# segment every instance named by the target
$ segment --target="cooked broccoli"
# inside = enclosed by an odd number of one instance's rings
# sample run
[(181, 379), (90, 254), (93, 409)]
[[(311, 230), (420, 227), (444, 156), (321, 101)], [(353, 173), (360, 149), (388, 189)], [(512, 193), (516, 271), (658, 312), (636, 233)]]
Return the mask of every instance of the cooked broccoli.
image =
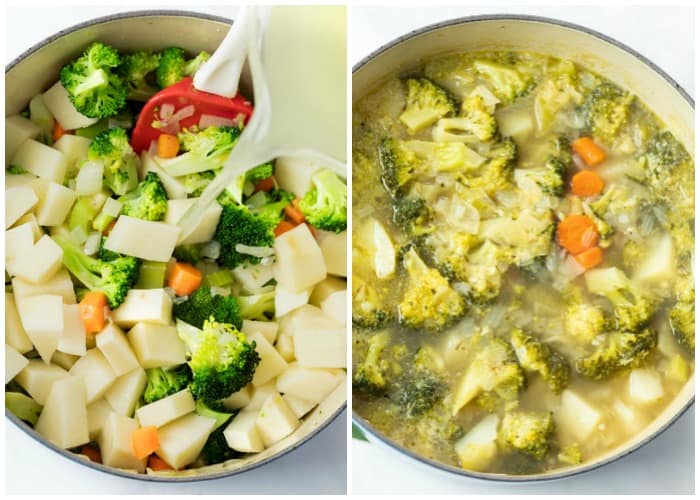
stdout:
[(193, 76), (202, 64), (210, 58), (210, 54), (201, 51), (195, 58), (188, 60), (186, 58), (184, 49), (177, 47), (171, 47), (163, 50), (159, 63), (156, 69), (156, 80), (161, 89), (173, 85), (188, 76)]
[(225, 425), (230, 420), (234, 413), (226, 411), (220, 401), (207, 401), (200, 399), (195, 402), (195, 412), (197, 415), (215, 420), (214, 431)]
[(485, 155), (487, 159), (486, 163), (477, 170), (477, 176), (467, 178), (464, 182), (468, 187), (481, 189), (491, 196), (512, 186), (513, 178), (513, 172), (517, 164), (518, 158), (518, 147), (514, 140), (510, 137), (505, 137), (498, 142), (492, 143)]
[(367, 342), (366, 354), (364, 354), (364, 359), (357, 364), (354, 370), (352, 381), (353, 389), (366, 393), (373, 394), (379, 394), (385, 392), (389, 384), (389, 377), (390, 363), (385, 357), (384, 352), (390, 344), (390, 335), (388, 331), (381, 331), (371, 336)]
[(513, 67), (500, 62), (483, 59), (478, 59), (474, 61), (474, 67), (480, 76), (485, 79), (493, 93), (504, 103), (509, 103), (513, 101), (517, 98), (526, 94), (531, 89), (531, 83), (529, 78), (521, 73)]
[[(254, 206), (248, 205), (250, 212), (258, 218), (263, 221), (271, 228), (275, 227), (284, 219), (284, 210), (294, 199), (294, 195), (286, 191), (280, 189), (276, 189), (266, 193), (260, 193), (258, 200), (260, 203)], [(253, 199), (252, 196), (249, 201)]]
[(211, 288), (207, 286), (201, 286), (184, 301), (178, 301), (173, 304), (173, 317), (201, 329), (204, 325), (205, 321), (212, 318), (217, 322), (231, 324), (237, 328), (241, 328), (242, 320), (239, 313), (239, 307), (238, 302), (235, 297), (218, 295), (211, 292)]
[(451, 325), (465, 314), (465, 302), (461, 295), (449, 286), (449, 282), (438, 271), (427, 266), (412, 247), (404, 254), (403, 263), (408, 275), (408, 281), (398, 307), (399, 311), (399, 319), (402, 324), (411, 328), (439, 331)]
[(250, 383), (257, 367), (260, 362), (260, 357), (255, 349), (256, 345), (254, 341), (250, 341), (234, 325), (218, 322), (211, 318), (205, 321), (202, 329), (179, 329), (178, 333), (184, 342), (190, 354), (189, 365), (192, 371), (193, 377), (190, 389), (196, 399), (203, 399), (208, 402), (222, 400)]
[(597, 140), (610, 145), (617, 136), (621, 128), (626, 122), (630, 106), (634, 99), (633, 95), (611, 83), (606, 82), (595, 88), (587, 97), (581, 106), (586, 122), (586, 126)]
[(274, 173), (274, 164), (271, 162), (266, 163), (252, 168), (235, 180), (233, 183), (226, 187), (226, 192), (236, 203), (241, 204), (243, 203), (244, 194), (248, 195), (253, 192), (257, 183), (261, 180), (271, 177)]
[(364, 328), (374, 329), (379, 328), (387, 324), (394, 316), (387, 306), (385, 298), (388, 294), (384, 287), (377, 283), (370, 283), (353, 273), (352, 290), (352, 320), (354, 325)]
[(625, 331), (635, 331), (647, 326), (655, 312), (655, 305), (640, 286), (628, 278), (623, 271), (615, 267), (604, 268), (589, 270), (585, 275), (586, 284), (589, 292), (605, 297), (612, 303), (617, 324), (617, 329)]
[(122, 213), (125, 215), (150, 221), (161, 221), (165, 218), (168, 207), (168, 195), (160, 179), (156, 173), (152, 172), (148, 172), (143, 180), (138, 185), (135, 189), (120, 197), (118, 201), (122, 203)]
[(407, 236), (418, 236), (425, 232), (425, 228), (429, 222), (431, 214), (427, 204), (424, 200), (416, 197), (401, 197), (392, 199), (393, 215), (393, 221)]
[(548, 345), (525, 333), (519, 329), (515, 329), (511, 335), (511, 343), (514, 349), (521, 367), (525, 370), (539, 373), (543, 378), (554, 393), (559, 393), (568, 385), (570, 372), (569, 365), (564, 357)]
[(669, 311), (669, 318), (673, 333), (679, 342), (693, 353), (695, 346), (695, 300), (694, 285), (691, 277), (685, 277), (678, 281), (676, 287), (676, 300)]
[(222, 207), (222, 211), (213, 239), (221, 244), (220, 256), (217, 260), (220, 265), (229, 268), (234, 268), (245, 262), (258, 263), (261, 259), (245, 253), (240, 253), (237, 249), (237, 245), (245, 245), (259, 247), (271, 247), (274, 242), (273, 227), (266, 221), (255, 215), (246, 207), (225, 202)]
[(29, 173), (29, 171), (21, 167), (13, 165), (9, 165), (5, 170), (6, 174), (13, 175), (20, 175)]
[(415, 133), (432, 124), (444, 116), (457, 113), (457, 105), (453, 97), (445, 90), (426, 78), (410, 78), (405, 81), (406, 93), (406, 104), (405, 109), (398, 119), (408, 128), (411, 133)]
[(606, 320), (603, 311), (598, 307), (589, 303), (572, 301), (568, 305), (565, 314), (565, 330), (567, 334), (579, 342), (585, 344), (591, 344), (594, 338), (603, 332), (606, 326)]
[(8, 410), (18, 418), (28, 423), (32, 426), (36, 424), (43, 409), (35, 400), (23, 393), (11, 391), (6, 386), (5, 397), (5, 405), (6, 411)]
[(186, 388), (192, 379), (192, 372), (187, 364), (177, 366), (168, 369), (162, 368), (154, 368), (146, 369), (147, 383), (143, 395), (144, 402), (148, 404), (164, 398), (182, 390)]
[(667, 130), (656, 134), (648, 141), (643, 159), (646, 163), (646, 181), (658, 198), (666, 202), (674, 210), (669, 214), (677, 219), (673, 225), (683, 229), (683, 223), (692, 229), (692, 223), (687, 225), (687, 221), (694, 218), (694, 170), (691, 157), (681, 143)]
[(209, 465), (221, 463), (231, 459), (242, 457), (242, 453), (230, 448), (224, 435), (225, 427), (219, 427), (210, 434), (202, 450), (201, 455), (204, 464)]
[(588, 216), (594, 223), (599, 235), (599, 240), (598, 244), (603, 248), (608, 248), (612, 243), (612, 239), (615, 233), (614, 227), (605, 221), (603, 217), (594, 211), (588, 202), (583, 201), (582, 206), (584, 214)]
[(238, 303), (240, 317), (243, 319), (264, 321), (268, 321), (274, 317), (275, 313), (275, 292), (271, 291), (249, 296), (237, 296), (236, 299)]
[(485, 104), (483, 96), (478, 94), (472, 94), (463, 101), (460, 116), (449, 118), (443, 118), (439, 120), (434, 134), (434, 138), (439, 138), (445, 135), (458, 137), (464, 141), (471, 143), (481, 141), (487, 141), (493, 139), (498, 133), (498, 125), (495, 117), (489, 106)]
[(555, 432), (555, 425), (551, 412), (534, 412), (516, 411), (506, 413), (501, 421), (497, 439), (500, 445), (505, 448), (529, 455), (538, 460), (543, 460), (549, 452)]
[(97, 135), (88, 148), (88, 159), (102, 162), (104, 166), (104, 184), (116, 194), (121, 196), (136, 188), (138, 184), (138, 176), (137, 172), (138, 158), (130, 145), (128, 136), (123, 128), (115, 127)]
[(645, 249), (643, 243), (639, 241), (630, 239), (625, 242), (622, 252), (622, 261), (625, 269), (629, 272), (635, 271), (643, 259), (645, 254)]
[(564, 448), (558, 453), (557, 458), (561, 463), (568, 465), (578, 465), (583, 463), (583, 455), (578, 444), (575, 443), (571, 445)]
[(647, 328), (636, 332), (624, 331), (616, 331), (607, 333), (603, 342), (597, 346), (593, 353), (576, 361), (575, 367), (577, 372), (587, 377), (598, 381), (605, 380), (624, 369), (636, 367), (647, 357), (657, 344), (657, 333), (653, 330)]
[(414, 357), (414, 363), (404, 374), (399, 383), (399, 390), (396, 397), (399, 405), (404, 413), (409, 417), (417, 417), (423, 415), (435, 405), (447, 393), (447, 385), (443, 377), (438, 374), (433, 359), (426, 359), (432, 357), (424, 354), (430, 348), (420, 348)]
[(63, 67), (60, 72), (60, 80), (62, 85), (66, 90), (72, 103), (79, 112), (91, 118), (103, 118), (113, 116), (124, 107), (126, 101), (127, 89), (116, 70), (120, 64), (121, 60), (118, 50), (99, 42), (93, 42), (80, 57)]
[(63, 249), (63, 263), (75, 278), (92, 291), (100, 291), (105, 294), (110, 308), (115, 309), (124, 301), (127, 293), (135, 284), (139, 274), (140, 260), (131, 256), (120, 257), (107, 262), (86, 255), (81, 247), (68, 239), (60, 236), (53, 236), (54, 241)]
[(155, 71), (159, 65), (161, 54), (143, 50), (124, 55), (119, 69), (119, 73), (123, 80), (128, 90), (127, 98), (139, 101), (146, 101), (159, 90), (147, 80), (147, 77)]
[(85, 235), (89, 234), (92, 230), (93, 226), (93, 221), (98, 215), (104, 203), (108, 196), (105, 192), (100, 192), (95, 194), (78, 196), (67, 218), (67, 225), (70, 231), (80, 228), (83, 230)]
[(497, 245), (489, 240), (467, 255), (468, 265), (465, 269), (464, 279), (468, 287), (468, 296), (471, 303), (478, 304), (486, 304), (492, 301), (499, 295), (503, 281), (503, 276), (511, 259), (510, 253), (501, 246)]
[(570, 61), (560, 61), (547, 71), (547, 76), (537, 88), (534, 103), (534, 109), (538, 130), (542, 133), (547, 132), (555, 123), (556, 118), (566, 110), (573, 106), (581, 104), (583, 97), (583, 89), (580, 88), (578, 71), (574, 63)]
[(209, 171), (217, 171), (221, 169), (241, 134), (241, 128), (225, 126), (219, 127), (211, 126), (201, 130), (196, 128), (189, 130), (184, 130), (178, 134), (180, 150), (185, 152), (173, 158), (163, 159), (158, 159), (158, 163), (165, 172), (172, 176), (177, 177)]
[(300, 201), (300, 207), (306, 219), (313, 227), (338, 233), (344, 231), (347, 226), (347, 187), (333, 171), (327, 169), (323, 169), (312, 176), (313, 186)]
[(175, 247), (173, 251), (173, 257), (178, 261), (185, 262), (193, 265), (198, 263), (201, 259), (201, 244), (183, 244)]
[(219, 171), (206, 171), (195, 173), (182, 176), (178, 179), (189, 196), (194, 197), (199, 197), (213, 179), (215, 178)]

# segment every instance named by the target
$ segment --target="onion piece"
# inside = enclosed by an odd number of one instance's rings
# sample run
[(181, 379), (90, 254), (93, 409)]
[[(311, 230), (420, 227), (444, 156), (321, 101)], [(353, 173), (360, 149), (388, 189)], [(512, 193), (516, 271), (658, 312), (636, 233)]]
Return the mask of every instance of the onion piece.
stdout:
[(96, 254), (99, 250), (101, 244), (101, 240), (102, 236), (99, 232), (91, 232), (87, 237), (85, 241), (84, 252), (87, 255), (91, 256)]
[(204, 257), (210, 258), (214, 260), (218, 259), (220, 255), (221, 247), (220, 242), (212, 240), (206, 243), (201, 247), (200, 254), (203, 258)]
[(274, 255), (274, 249), (270, 247), (262, 247), (250, 246), (242, 244), (236, 244), (235, 249), (238, 253), (250, 255), (256, 257), (262, 258), (267, 257)]
[(172, 117), (175, 109), (174, 105), (169, 103), (165, 103), (161, 106), (160, 111), (160, 116), (161, 120), (167, 121), (168, 120)]
[(113, 217), (118, 217), (121, 212), (123, 204), (117, 200), (113, 198), (107, 198), (102, 208), (102, 212), (107, 215)]
[(200, 118), (199, 125), (200, 129), (202, 129), (213, 126), (216, 127), (221, 127), (225, 126), (232, 127), (234, 126), (234, 120), (214, 115), (202, 114)]

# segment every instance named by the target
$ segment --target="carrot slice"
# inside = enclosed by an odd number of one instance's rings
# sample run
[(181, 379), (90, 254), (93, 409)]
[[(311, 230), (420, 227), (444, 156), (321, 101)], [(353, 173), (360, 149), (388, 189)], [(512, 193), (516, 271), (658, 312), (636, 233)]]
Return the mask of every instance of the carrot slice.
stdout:
[(557, 230), (557, 237), (559, 244), (572, 254), (576, 255), (584, 251), (597, 245), (599, 237), (599, 233), (593, 220), (589, 217), (585, 215), (569, 215), (559, 223)]
[(102, 464), (102, 460), (100, 451), (94, 446), (90, 445), (83, 445), (80, 449), (80, 453), (88, 457), (91, 461)]
[(178, 262), (173, 265), (168, 278), (168, 286), (174, 290), (177, 295), (182, 296), (189, 295), (199, 288), (203, 277), (201, 271), (188, 263)]
[(590, 197), (599, 195), (603, 191), (604, 183), (601, 177), (596, 172), (589, 170), (584, 170), (577, 173), (572, 177), (571, 184), (572, 192), (578, 196), (583, 197)]
[(53, 141), (55, 142), (68, 133), (60, 124), (57, 120), (54, 120), (52, 137), (53, 135)]
[(288, 221), (281, 221), (276, 227), (274, 230), (274, 234), (276, 238), (277, 237), (292, 229), (293, 229), (297, 226), (296, 225)]
[(295, 224), (299, 224), (305, 222), (305, 217), (303, 213), (300, 208), (299, 200), (295, 198), (290, 205), (287, 205), (284, 210), (287, 217)]
[(107, 299), (104, 293), (99, 291), (90, 291), (84, 296), (79, 305), (80, 316), (87, 334), (92, 334), (100, 332), (104, 327), (106, 320), (105, 308), (108, 307)]
[(162, 134), (158, 137), (157, 146), (157, 156), (161, 158), (173, 158), (178, 155), (179, 147), (179, 141), (177, 136), (170, 134)]
[(595, 143), (590, 137), (581, 137), (571, 142), (572, 149), (579, 155), (586, 165), (591, 166), (595, 166), (603, 162), (606, 157), (605, 151), (597, 145)]
[(600, 264), (603, 260), (603, 252), (601, 248), (597, 246), (595, 246), (578, 254), (573, 257), (579, 265), (586, 269), (590, 269)]
[(255, 191), (261, 191), (268, 192), (275, 188), (275, 181), (273, 176), (260, 180), (255, 187)]
[(150, 455), (148, 459), (148, 467), (154, 471), (175, 470), (169, 464), (162, 459), (156, 455)]
[(132, 450), (135, 457), (139, 459), (142, 459), (147, 457), (157, 450), (160, 446), (157, 429), (155, 426), (146, 426), (138, 429), (133, 432), (131, 438)]

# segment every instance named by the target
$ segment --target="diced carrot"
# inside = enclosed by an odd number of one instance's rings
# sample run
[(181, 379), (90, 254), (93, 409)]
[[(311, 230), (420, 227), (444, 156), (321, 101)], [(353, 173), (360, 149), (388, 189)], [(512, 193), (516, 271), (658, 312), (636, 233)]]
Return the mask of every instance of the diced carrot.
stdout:
[(104, 237), (105, 236), (109, 235), (111, 231), (114, 227), (116, 224), (116, 219), (111, 222), (108, 225), (103, 232)]
[(80, 315), (87, 334), (92, 334), (100, 332), (104, 327), (106, 320), (105, 310), (108, 306), (106, 297), (104, 293), (99, 291), (90, 291), (85, 294), (79, 305)]
[(142, 459), (147, 457), (159, 449), (160, 445), (158, 436), (157, 427), (153, 426), (148, 426), (144, 427), (141, 427), (133, 432), (131, 438), (132, 450), (135, 457), (139, 459)]
[(571, 189), (574, 194), (581, 197), (590, 197), (599, 195), (603, 191), (604, 183), (601, 177), (596, 172), (589, 170), (583, 170), (573, 175), (571, 182)]
[(268, 192), (275, 188), (275, 180), (273, 176), (260, 180), (255, 187), (255, 191), (261, 191)]
[(148, 468), (149, 468), (155, 471), (174, 470), (169, 464), (162, 459), (156, 455), (150, 455), (148, 459)]
[(274, 232), (275, 237), (277, 237), (292, 229), (293, 229), (297, 226), (296, 225), (290, 222), (285, 220), (286, 221), (282, 221), (275, 227)]
[(91, 461), (102, 464), (102, 460), (100, 451), (94, 446), (90, 445), (83, 445), (80, 449), (80, 453), (88, 457)]
[(595, 166), (603, 162), (606, 157), (605, 151), (597, 145), (595, 143), (590, 137), (580, 137), (571, 143), (572, 149), (579, 155), (586, 165), (591, 166)]
[(177, 136), (170, 134), (162, 134), (158, 136), (157, 147), (157, 156), (161, 158), (173, 158), (178, 155), (179, 147), (179, 141)]
[(189, 295), (200, 287), (203, 277), (201, 271), (188, 263), (180, 262), (176, 262), (172, 267), (168, 279), (168, 286), (174, 290), (177, 295), (182, 296)]
[(603, 251), (599, 246), (595, 246), (578, 254), (573, 257), (579, 265), (586, 269), (590, 269), (600, 264), (603, 260)]
[(57, 120), (54, 120), (52, 137), (53, 135), (53, 141), (55, 142), (59, 139), (64, 135), (68, 133), (69, 132), (63, 129), (63, 128)]
[(299, 224), (305, 222), (305, 217), (303, 213), (300, 208), (299, 200), (295, 198), (290, 205), (287, 205), (284, 210), (287, 217), (295, 224)]
[(589, 217), (585, 215), (569, 215), (559, 223), (557, 230), (557, 237), (559, 244), (572, 254), (576, 255), (584, 251), (597, 245), (599, 237), (599, 233), (593, 220)]

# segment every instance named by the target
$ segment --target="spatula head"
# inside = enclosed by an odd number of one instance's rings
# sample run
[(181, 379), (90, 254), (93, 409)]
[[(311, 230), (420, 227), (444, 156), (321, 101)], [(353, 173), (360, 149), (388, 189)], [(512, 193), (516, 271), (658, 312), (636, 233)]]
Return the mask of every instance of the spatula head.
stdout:
[(235, 121), (242, 119), (244, 124), (248, 122), (253, 110), (253, 106), (249, 101), (239, 94), (232, 98), (228, 98), (204, 92), (198, 91), (193, 85), (192, 78), (188, 77), (154, 95), (144, 106), (140, 113), (132, 134), (131, 143), (133, 149), (138, 153), (150, 147), (152, 141), (156, 140), (163, 131), (152, 126), (153, 122), (160, 120), (160, 110), (164, 104), (170, 104), (174, 106), (174, 113), (183, 108), (190, 105), (194, 105), (194, 114), (180, 121), (180, 129), (198, 125), (202, 115), (211, 115)]

